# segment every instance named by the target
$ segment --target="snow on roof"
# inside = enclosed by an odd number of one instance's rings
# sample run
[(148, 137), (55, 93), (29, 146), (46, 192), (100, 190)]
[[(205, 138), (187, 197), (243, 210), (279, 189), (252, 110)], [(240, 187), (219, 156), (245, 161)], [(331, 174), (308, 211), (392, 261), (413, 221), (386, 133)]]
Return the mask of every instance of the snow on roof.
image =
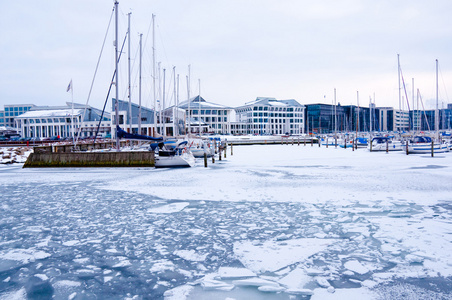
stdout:
[[(56, 110), (42, 110), (28, 111), (21, 115), (15, 118), (37, 118), (58, 117), (66, 117), (72, 115), (72, 109), (58, 109)], [(83, 109), (74, 109), (73, 111), (73, 115), (82, 115), (83, 111)]]
[[(194, 97), (190, 98), (190, 109), (195, 109), (200, 107), (206, 109), (204, 108), (217, 109), (233, 109), (230, 107), (210, 102), (207, 102), (204, 98), (197, 96)], [(186, 100), (179, 104), (179, 107), (181, 107), (185, 109), (188, 108), (188, 101)]]

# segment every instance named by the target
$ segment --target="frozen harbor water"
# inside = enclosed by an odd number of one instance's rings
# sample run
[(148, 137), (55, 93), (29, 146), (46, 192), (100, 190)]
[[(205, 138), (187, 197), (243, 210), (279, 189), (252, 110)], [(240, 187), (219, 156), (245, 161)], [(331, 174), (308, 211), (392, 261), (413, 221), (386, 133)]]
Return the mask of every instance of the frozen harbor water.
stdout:
[(0, 166), (1, 203), (0, 209), (0, 299), (209, 299), (452, 299), (452, 154), (407, 156), (402, 153), (370, 153), (363, 149), (357, 151), (296, 145), (234, 146), (234, 154), (205, 168), (200, 160), (194, 168), (182, 169), (120, 168), (90, 169), (21, 169), (21, 165)]

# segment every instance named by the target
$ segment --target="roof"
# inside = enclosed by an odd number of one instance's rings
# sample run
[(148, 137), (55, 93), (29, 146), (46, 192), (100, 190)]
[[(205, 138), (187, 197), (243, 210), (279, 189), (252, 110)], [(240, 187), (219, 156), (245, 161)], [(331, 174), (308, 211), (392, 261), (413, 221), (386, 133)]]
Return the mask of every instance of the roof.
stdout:
[(262, 106), (283, 107), (293, 106), (298, 107), (305, 107), (299, 103), (294, 99), (282, 100), (277, 100), (276, 98), (268, 97), (257, 97), (255, 101), (248, 102), (243, 106), (236, 108), (237, 109), (258, 105)]
[(68, 109), (38, 110), (28, 111), (16, 117), (17, 119), (36, 118), (60, 117), (67, 117), (72, 115), (73, 114), (75, 116), (84, 114), (83, 113), (83, 109), (74, 109), (72, 114), (72, 109), (70, 108), (66, 108)]
[(182, 101), (184, 102), (179, 103), (179, 108), (188, 109), (188, 104), (190, 101), (190, 109), (196, 109), (200, 107), (202, 108), (200, 109), (230, 109), (232, 110), (234, 108), (210, 102), (208, 102), (203, 98), (198, 95), (198, 96), (193, 97), (188, 100)]

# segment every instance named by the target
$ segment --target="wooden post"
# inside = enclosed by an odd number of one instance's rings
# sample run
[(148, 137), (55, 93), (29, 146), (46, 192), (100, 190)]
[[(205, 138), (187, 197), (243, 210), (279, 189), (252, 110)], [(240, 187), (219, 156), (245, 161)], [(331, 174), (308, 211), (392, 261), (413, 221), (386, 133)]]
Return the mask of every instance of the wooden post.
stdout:
[(304, 146), (306, 146), (306, 136), (304, 136)]
[(356, 150), (355, 149), (354, 144), (355, 144), (355, 140), (352, 140), (352, 151)]
[(215, 155), (212, 155), (212, 163), (215, 163)]
[(344, 144), (345, 148), (344, 146), (345, 150), (347, 147), (346, 148), (347, 144), (347, 140), (348, 139), (344, 138)]
[(222, 160), (222, 156), (221, 149), (222, 151), (221, 146), (220, 144), (218, 148), (219, 148), (219, 158), (220, 162)]
[(337, 137), (335, 135), (335, 148), (337, 148)]
[(300, 144), (300, 136), (298, 136), (297, 139), (297, 146), (301, 145)]
[(434, 157), (434, 142), (432, 139), (431, 146), (431, 157)]
[(320, 148), (321, 146), (321, 141), (319, 137), (318, 139), (318, 144)]
[(313, 145), (313, 137), (311, 135), (311, 148)]
[(328, 148), (328, 136), (326, 139), (326, 148)]
[(227, 147), (227, 142), (225, 142), (224, 147), (223, 151), (224, 149), (224, 158), (228, 157), (227, 156), (226, 152), (228, 151), (226, 151)]
[(204, 153), (204, 166), (207, 167), (208, 166), (207, 161), (207, 155), (208, 154)]
[(231, 157), (233, 154), (233, 146), (232, 142), (230, 146), (231, 148)]
[(408, 139), (406, 142), (406, 155), (410, 154), (409, 153), (408, 146)]

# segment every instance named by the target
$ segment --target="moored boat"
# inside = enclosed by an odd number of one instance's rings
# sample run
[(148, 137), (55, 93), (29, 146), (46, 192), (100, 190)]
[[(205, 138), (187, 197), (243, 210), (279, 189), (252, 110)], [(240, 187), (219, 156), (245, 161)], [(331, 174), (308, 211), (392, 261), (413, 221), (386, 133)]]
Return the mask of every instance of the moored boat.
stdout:
[(163, 143), (159, 143), (157, 148), (155, 148), (156, 152), (155, 161), (155, 167), (158, 168), (186, 167), (193, 167), (195, 163), (195, 158), (191, 152), (187, 147), (187, 141), (183, 141), (173, 148), (168, 147)]
[(370, 151), (401, 151), (402, 149), (402, 145), (400, 141), (397, 141), (392, 139), (388, 137), (373, 137), (371, 143), (368, 144), (367, 149)]
[(420, 154), (433, 153), (440, 153), (449, 152), (450, 149), (448, 144), (441, 142), (442, 143), (434, 142), (433, 142), (432, 138), (431, 138), (427, 136), (416, 136), (411, 140), (409, 141), (408, 146), (408, 153), (415, 154)]

